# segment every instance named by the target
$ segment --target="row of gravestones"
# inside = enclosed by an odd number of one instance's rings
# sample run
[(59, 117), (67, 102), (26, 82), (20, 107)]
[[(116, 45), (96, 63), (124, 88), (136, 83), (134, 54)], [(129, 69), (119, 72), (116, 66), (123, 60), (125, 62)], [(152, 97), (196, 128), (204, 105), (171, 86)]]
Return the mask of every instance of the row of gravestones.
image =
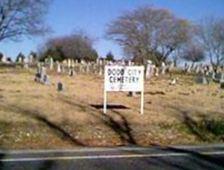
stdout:
[[(202, 84), (209, 84), (209, 81), (212, 80), (216, 82), (220, 82), (221, 88), (224, 88), (224, 72), (220, 72), (216, 73), (215, 72), (208, 69), (208, 67), (203, 67), (204, 71), (197, 75), (196, 82)], [(160, 74), (164, 74), (169, 71), (170, 71), (175, 68), (172, 64), (168, 65), (165, 65), (165, 63), (162, 63), (161, 67), (159, 68), (152, 64), (153, 63), (149, 60), (148, 59), (146, 70), (146, 78), (149, 79), (153, 76), (157, 76)], [(49, 76), (47, 74), (47, 68), (43, 65), (45, 64), (38, 63), (37, 72), (35, 77), (35, 81), (46, 85), (50, 84)], [(96, 63), (87, 63), (81, 62), (81, 64), (77, 64), (80, 70), (81, 70), (82, 67), (86, 67), (86, 72), (90, 71), (91, 69), (87, 67), (92, 66), (98, 66), (99, 69), (100, 67), (99, 75), (102, 75), (104, 66), (102, 62), (99, 62), (99, 65), (96, 65)], [(76, 65), (70, 64), (72, 65), (68, 64), (68, 63), (71, 63), (68, 61), (67, 64), (67, 68), (69, 76), (73, 76), (75, 73), (75, 69)], [(66, 62), (62, 63), (56, 62), (57, 68), (57, 72), (61, 74), (63, 69), (63, 73), (64, 73), (66, 69), (62, 66), (66, 64)], [(63, 89), (63, 84), (60, 82), (58, 82), (58, 89), (59, 91)], [(114, 64), (118, 65), (117, 64), (123, 65), (126, 63), (114, 63), (110, 62), (112, 63), (105, 63), (110, 65)], [(50, 68), (48, 69), (53, 70), (54, 68), (54, 64), (50, 64)], [(130, 62), (129, 61), (128, 65), (134, 65), (134, 63)], [(176, 84), (172, 82), (171, 84)]]
[[(211, 65), (207, 65), (199, 64), (200, 65), (190, 64), (192, 65), (185, 64), (184, 71), (188, 73), (192, 73), (193, 72), (197, 74), (198, 75), (196, 78), (196, 82), (202, 84), (209, 84), (210, 81), (213, 81), (219, 83), (221, 88), (224, 88), (224, 67), (218, 67), (215, 71)], [(162, 75), (168, 72), (172, 72), (175, 69), (174, 64), (175, 63), (169, 63), (171, 64), (167, 65), (163, 62), (160, 67), (157, 67), (151, 63), (153, 62), (149, 60), (147, 61), (146, 70), (146, 79), (150, 79), (153, 76), (159, 76), (159, 74), (163, 74)], [(171, 83), (171, 84), (175, 84), (176, 82), (175, 78)]]
[(75, 74), (76, 73), (93, 73), (101, 75), (99, 76), (103, 75), (105, 65), (134, 65), (134, 63), (130, 61), (127, 63), (126, 63), (123, 61), (114, 62), (103, 60), (98, 60), (95, 62), (87, 62), (83, 60), (80, 61), (82, 62), (78, 62), (78, 60), (67, 59), (62, 62), (57, 62), (59, 61), (54, 62), (52, 58), (48, 58), (50, 59), (46, 59), (45, 62), (36, 64), (39, 67), (44, 66), (48, 69), (52, 71), (55, 71), (60, 74), (63, 73)]
[[(57, 62), (59, 61), (54, 62), (52, 58), (48, 58), (50, 59), (46, 59), (44, 63), (38, 63), (37, 65), (39, 69), (43, 66), (52, 71), (56, 71), (59, 74), (68, 74), (71, 76), (75, 75), (73, 74), (84, 73), (92, 73), (97, 74), (100, 76), (102, 76), (104, 72), (104, 66), (107, 65), (119, 65), (123, 66), (125, 65), (132, 66), (136, 65), (131, 61), (124, 62), (126, 61), (122, 60), (114, 62), (103, 60), (98, 60), (95, 62), (85, 62), (83, 59), (80, 63), (76, 60), (67, 59), (62, 62)], [(153, 76), (159, 76), (160, 74), (164, 75), (167, 72), (171, 72), (174, 68), (174, 64), (172, 63), (168, 65), (167, 65), (163, 62), (160, 67), (156, 67), (156, 66), (152, 64), (152, 61), (148, 60), (146, 66), (145, 73), (146, 79), (150, 79)]]
[[(103, 73), (103, 69), (105, 64), (109, 65), (116, 64), (111, 62), (106, 62), (100, 61), (95, 63), (93, 62), (86, 63), (85, 61), (81, 61), (81, 63), (76, 62), (73, 60), (67, 59), (69, 60), (65, 61), (61, 62), (63, 63), (57, 62), (54, 63), (53, 59), (48, 59), (50, 60), (47, 60), (43, 63), (37, 63), (37, 69), (34, 80), (39, 83), (46, 85), (50, 85), (50, 82), (49, 75), (47, 75), (47, 69), (51, 70), (51, 71), (55, 69), (55, 66), (58, 74), (59, 74), (67, 72), (70, 75), (68, 76), (72, 76), (75, 74), (75, 70), (80, 72), (84, 71), (88, 73), (93, 70), (99, 68), (99, 74), (102, 75)], [(63, 83), (59, 81), (57, 84), (57, 89), (58, 91), (62, 91), (64, 88)], [(131, 65), (133, 65), (132, 61), (128, 63)]]
[(224, 89), (224, 72), (219, 72), (221, 73), (215, 73), (211, 75), (211, 74), (208, 76), (204, 75), (206, 74), (201, 74), (196, 77), (196, 81), (198, 84), (202, 84), (206, 85), (210, 83), (210, 81), (212, 81), (218, 83), (219, 83), (221, 88)]
[(145, 75), (146, 79), (150, 79), (152, 76), (156, 76), (157, 78), (160, 74), (162, 75), (167, 74), (165, 73), (170, 72), (174, 70), (175, 68), (174, 64), (172, 61), (171, 63), (166, 65), (163, 61), (160, 67), (156, 67), (156, 65), (152, 64), (152, 61), (151, 60), (147, 60), (146, 69)]
[(208, 75), (213, 73), (214, 72), (218, 73), (220, 72), (224, 72), (224, 66), (220, 66), (216, 68), (218, 69), (214, 70), (212, 65), (195, 64), (193, 63), (194, 64), (189, 64), (185, 63), (184, 70), (185, 72), (189, 73), (204, 74), (208, 76)]
[[(71, 72), (84, 73), (98, 73), (99, 75), (103, 75), (105, 65), (130, 65), (128, 66), (134, 65), (134, 63), (130, 61), (126, 62), (123, 60), (116, 62), (107, 61), (98, 59), (96, 62), (85, 62), (83, 59), (79, 64), (78, 60), (67, 59), (60, 63), (59, 61), (54, 62), (52, 57), (47, 59), (45, 59), (45, 62), (41, 64), (44, 65), (51, 70), (56, 70), (58, 74), (59, 73)], [(189, 73), (194, 72), (198, 74), (204, 74), (207, 76), (212, 76), (214, 80), (218, 78), (214, 78), (216, 77), (220, 77), (219, 74), (224, 70), (221, 67), (217, 69), (216, 74), (214, 71), (212, 66), (208, 65), (204, 65), (200, 64), (201, 65), (190, 64), (192, 65), (185, 64), (184, 71)], [(164, 74), (173, 70), (174, 68), (174, 63), (169, 63), (171, 64), (167, 65), (163, 62), (160, 67), (156, 67), (152, 62), (153, 61), (148, 60), (146, 66), (146, 78), (149, 79), (153, 76), (157, 76), (160, 74)]]
[[(95, 62), (85, 62), (83, 59), (80, 63), (76, 60), (67, 59), (60, 63), (61, 62), (56, 61), (55, 63), (51, 57), (50, 59), (46, 60), (44, 64), (45, 66), (51, 70), (56, 70), (57, 73), (74, 73), (72, 74), (79, 73), (93, 73), (98, 74), (101, 76), (103, 75), (104, 71), (104, 67), (105, 65), (109, 65), (134, 66), (135, 64), (134, 62), (130, 61), (124, 62), (126, 61), (122, 60), (114, 62), (103, 60), (98, 60)], [(160, 67), (156, 67), (156, 66), (152, 64), (152, 61), (148, 60), (146, 66), (146, 78), (149, 79), (153, 76), (159, 76), (159, 74), (165, 74), (165, 73), (173, 70), (174, 68), (174, 63), (167, 65), (163, 62)]]
[(216, 72), (212, 71), (214, 72), (209, 72), (208, 74), (202, 73), (197, 75), (199, 76), (196, 77), (196, 81), (198, 84), (202, 84), (206, 85), (210, 83), (212, 81), (218, 83), (219, 83), (221, 88), (224, 89), (224, 72)]
[(212, 81), (218, 83), (220, 83), (220, 86), (223, 90), (224, 86), (224, 66), (217, 67), (216, 70), (214, 70), (212, 65), (208, 65), (198, 64), (197, 65), (193, 63), (194, 64), (186, 64), (185, 62), (184, 70), (185, 72), (190, 73), (195, 73), (197, 74), (196, 78), (196, 82), (199, 84), (208, 84)]

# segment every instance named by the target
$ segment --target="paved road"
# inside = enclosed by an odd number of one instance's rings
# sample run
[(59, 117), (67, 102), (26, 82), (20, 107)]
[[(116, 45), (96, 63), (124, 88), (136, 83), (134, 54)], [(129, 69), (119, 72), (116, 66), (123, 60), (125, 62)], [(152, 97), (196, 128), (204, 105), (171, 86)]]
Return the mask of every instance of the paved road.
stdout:
[(118, 170), (151, 169), (165, 169), (167, 170), (172, 169), (193, 170), (202, 169), (211, 170), (209, 169), (216, 170), (224, 169), (224, 145), (211, 145), (207, 146), (181, 146), (159, 147), (157, 146), (148, 148), (138, 147), (127, 147), (105, 148), (79, 148), (72, 150), (30, 150), (8, 151), (0, 151), (0, 170), (42, 170), (49, 169), (53, 170), (74, 169), (89, 169), (93, 170), (104, 169), (110, 170), (114, 169)]

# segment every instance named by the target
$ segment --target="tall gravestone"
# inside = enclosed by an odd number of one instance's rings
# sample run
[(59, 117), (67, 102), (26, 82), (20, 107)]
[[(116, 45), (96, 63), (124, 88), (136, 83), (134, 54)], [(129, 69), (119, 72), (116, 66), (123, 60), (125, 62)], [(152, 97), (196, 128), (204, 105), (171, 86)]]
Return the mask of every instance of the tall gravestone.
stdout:
[(196, 65), (195, 68), (195, 72), (197, 75), (200, 71), (199, 65)]
[(53, 70), (54, 68), (54, 62), (52, 57), (50, 57), (49, 61), (50, 59), (50, 70)]
[(162, 61), (161, 68), (161, 74), (163, 74), (163, 76), (166, 72), (166, 64), (163, 62)]
[(26, 69), (30, 68), (29, 67), (29, 63), (28, 58), (25, 58), (24, 60), (23, 67)]
[(103, 68), (102, 70), (103, 64), (102, 60), (100, 60), (99, 63), (99, 75), (102, 76), (103, 74)]
[(60, 92), (64, 90), (64, 86), (63, 86), (62, 82), (58, 82), (57, 85), (57, 91)]
[(190, 64), (188, 64), (187, 67), (187, 73), (191, 73), (191, 68), (192, 68)]
[(150, 79), (152, 76), (153, 72), (152, 61), (151, 60), (147, 60), (146, 73), (146, 79)]
[(68, 65), (67, 66), (69, 69), (71, 66), (71, 59), (68, 59), (67, 62)]
[(61, 71), (61, 64), (57, 61), (56, 65), (57, 63), (57, 73), (59, 73), (60, 75)]

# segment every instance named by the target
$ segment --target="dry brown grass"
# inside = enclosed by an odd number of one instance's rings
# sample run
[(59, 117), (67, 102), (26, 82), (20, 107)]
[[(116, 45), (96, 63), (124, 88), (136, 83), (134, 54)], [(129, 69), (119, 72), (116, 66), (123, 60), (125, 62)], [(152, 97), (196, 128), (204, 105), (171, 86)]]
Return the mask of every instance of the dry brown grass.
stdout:
[[(93, 75), (78, 75), (71, 78), (65, 75), (58, 75), (54, 73), (50, 73), (51, 85), (47, 86), (34, 82), (34, 70), (27, 71), (20, 69), (0, 69), (0, 148), (65, 148), (77, 146), (104, 146), (130, 144), (144, 145), (159, 144), (189, 144), (205, 142), (222, 142), (223, 135), (217, 135), (206, 129), (201, 128), (197, 123), (203, 120), (224, 120), (224, 91), (220, 89), (217, 84), (212, 83), (207, 86), (195, 84), (191, 75), (174, 74), (173, 77), (179, 77), (180, 80), (176, 86), (170, 86), (168, 82), (170, 75), (167, 75), (161, 78), (155, 78), (150, 81), (145, 81), (145, 115), (139, 115), (140, 96), (132, 97), (128, 97), (126, 93), (121, 92), (117, 93), (109, 93), (108, 98), (108, 103), (113, 104), (125, 105), (129, 109), (109, 109), (107, 115), (102, 115), (102, 109), (96, 109), (90, 105), (101, 105), (103, 101), (103, 78)], [(56, 83), (61, 80), (65, 86), (65, 91), (59, 93), (56, 89)], [(209, 138), (202, 138), (205, 132)]]

